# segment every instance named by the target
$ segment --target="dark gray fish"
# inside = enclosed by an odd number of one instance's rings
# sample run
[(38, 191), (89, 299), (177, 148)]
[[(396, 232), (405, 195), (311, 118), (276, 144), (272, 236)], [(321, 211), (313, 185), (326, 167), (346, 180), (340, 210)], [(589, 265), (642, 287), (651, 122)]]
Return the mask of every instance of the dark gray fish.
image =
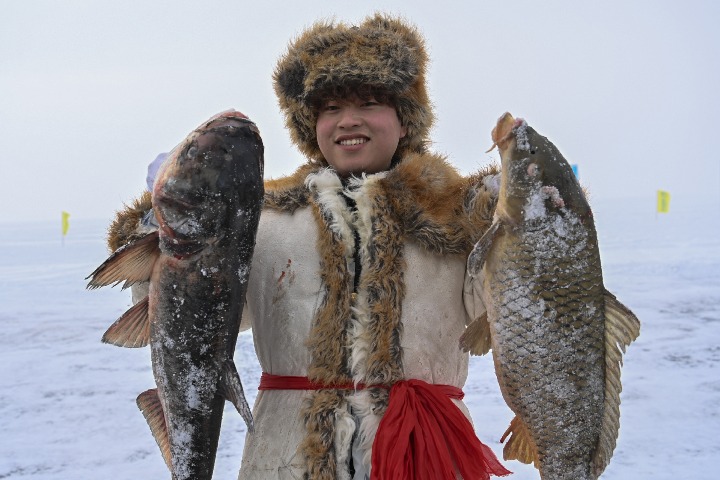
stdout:
[(493, 131), (493, 139), (501, 153), (502, 177), (494, 224), (476, 245), (468, 260), (468, 271), (482, 281), (487, 315), (470, 326), (461, 340), (461, 347), (481, 355), (492, 348), (497, 377), (505, 400), (516, 415), (502, 439), (510, 438), (504, 448), (504, 457), (535, 464), (544, 480), (594, 480), (605, 470), (614, 450), (619, 428), (620, 368), (625, 347), (639, 335), (640, 323), (633, 313), (604, 288), (596, 233), (592, 212), (570, 166), (553, 144), (525, 123), (505, 113)]
[(263, 144), (257, 127), (241, 113), (230, 111), (213, 117), (195, 130), (173, 150), (158, 174), (152, 196), (153, 213), (160, 228), (117, 251), (90, 276), (89, 289), (124, 282), (126, 286), (149, 280), (149, 295), (126, 312), (104, 335), (103, 341), (121, 346), (138, 347), (150, 344), (153, 370), (157, 388), (142, 393), (137, 399), (174, 479), (208, 479), (212, 477), (225, 399), (231, 400), (252, 430), (252, 416), (233, 360), (263, 197)]

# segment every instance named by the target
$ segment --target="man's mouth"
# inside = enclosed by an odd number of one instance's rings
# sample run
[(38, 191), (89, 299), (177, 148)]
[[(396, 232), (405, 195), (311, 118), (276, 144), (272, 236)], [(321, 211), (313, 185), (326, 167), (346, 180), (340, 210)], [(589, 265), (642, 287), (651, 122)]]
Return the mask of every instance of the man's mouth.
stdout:
[(352, 146), (357, 145), (368, 142), (370, 140), (367, 138), (354, 138), (350, 139), (345, 139), (337, 141), (338, 145), (348, 146)]

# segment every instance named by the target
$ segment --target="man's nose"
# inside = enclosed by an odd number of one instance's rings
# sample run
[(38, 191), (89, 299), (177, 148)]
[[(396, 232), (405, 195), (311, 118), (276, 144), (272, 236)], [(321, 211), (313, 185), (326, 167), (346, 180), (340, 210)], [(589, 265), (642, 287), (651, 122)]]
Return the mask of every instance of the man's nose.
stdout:
[(362, 118), (359, 109), (352, 107), (342, 109), (341, 116), (337, 126), (344, 128), (352, 127), (360, 125), (362, 122)]

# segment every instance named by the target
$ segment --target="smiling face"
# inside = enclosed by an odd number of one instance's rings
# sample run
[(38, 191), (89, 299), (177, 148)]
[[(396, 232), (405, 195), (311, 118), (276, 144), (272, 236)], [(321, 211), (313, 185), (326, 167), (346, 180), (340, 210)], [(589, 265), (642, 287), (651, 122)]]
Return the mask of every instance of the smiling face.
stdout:
[(326, 101), (320, 106), (317, 119), (316, 132), (319, 147), (325, 159), (342, 178), (353, 175), (377, 173), (389, 169), (400, 140), (407, 134), (407, 128), (401, 125), (395, 108), (390, 105), (378, 102), (373, 98), (363, 99), (355, 97)]

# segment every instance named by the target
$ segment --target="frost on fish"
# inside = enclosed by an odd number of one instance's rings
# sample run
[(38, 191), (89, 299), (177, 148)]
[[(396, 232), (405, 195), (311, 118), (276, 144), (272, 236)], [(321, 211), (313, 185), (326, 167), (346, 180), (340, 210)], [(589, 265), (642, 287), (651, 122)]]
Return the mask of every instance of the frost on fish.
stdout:
[(173, 476), (178, 480), (192, 479), (193, 470), (192, 469), (192, 464), (194, 444), (193, 439), (195, 435), (195, 430), (193, 426), (187, 423), (180, 424), (174, 423), (172, 427), (174, 434), (174, 441), (172, 444), (171, 451), (173, 466)]
[[(580, 223), (570, 214), (568, 218), (552, 215), (536, 229), (525, 233), (521, 246), (497, 260), (489, 275), (493, 280), (488, 291), (490, 298), (488, 312), (490, 322), (495, 362), (503, 373), (501, 387), (508, 403), (533, 434), (538, 456), (545, 462), (544, 469), (551, 478), (586, 478), (575, 473), (567, 477), (552, 476), (548, 470), (568, 455), (584, 458), (585, 469), (589, 465), (594, 441), (599, 435), (604, 386), (603, 367), (603, 326), (594, 314), (601, 305), (593, 305), (593, 292), (597, 293), (602, 287), (599, 278), (588, 278), (585, 272), (589, 265), (597, 264), (598, 259), (585, 254), (588, 236), (584, 229), (576, 227)], [(583, 286), (577, 285), (580, 278), (587, 283)]]
[(531, 150), (531, 148), (527, 133), (527, 124), (523, 119), (518, 119), (518, 122), (514, 130), (516, 137), (516, 147), (518, 151), (524, 151), (526, 152)]
[(503, 169), (500, 193), (494, 223), (475, 247), (468, 260), (468, 271), (481, 284), (488, 317), (477, 322), (462, 335), (461, 347), (484, 354), (489, 348), (485, 339), (489, 335), (498, 380), (505, 400), (516, 415), (503, 437), (505, 458), (535, 464), (544, 480), (594, 480), (609, 463), (618, 433), (621, 353), (640, 331), (637, 318), (604, 289), (596, 234), (590, 208), (569, 165), (551, 142), (539, 135), (523, 120), (516, 120), (506, 113), (493, 131), (493, 140), (500, 150)]
[(248, 280), (249, 275), (250, 271), (250, 265), (248, 264), (246, 265), (241, 265), (239, 269), (238, 270), (238, 277), (241, 282), (242, 283), (246, 283)]
[(102, 340), (121, 346), (150, 346), (156, 387), (138, 396), (137, 403), (147, 422), (174, 479), (211, 479), (225, 400), (231, 400), (252, 431), (252, 418), (233, 359), (263, 195), (263, 148), (257, 127), (239, 112), (225, 112), (203, 124), (174, 149), (158, 174), (152, 194), (152, 207), (158, 226), (156, 230), (119, 250), (91, 275), (90, 288), (122, 282), (127, 286), (137, 282), (149, 282), (148, 297), (121, 317), (106, 333)]

